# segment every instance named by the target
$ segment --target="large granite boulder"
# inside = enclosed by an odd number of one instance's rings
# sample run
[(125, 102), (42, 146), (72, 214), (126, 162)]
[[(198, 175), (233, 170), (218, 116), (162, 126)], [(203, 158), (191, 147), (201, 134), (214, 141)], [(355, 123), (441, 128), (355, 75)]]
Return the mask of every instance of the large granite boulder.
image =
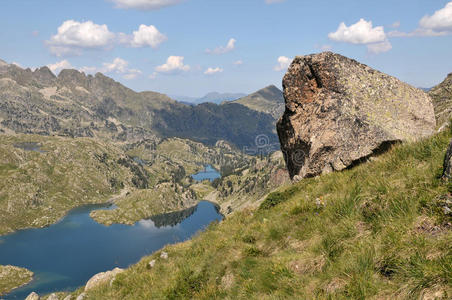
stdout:
[(387, 149), (392, 144), (403, 141), (413, 141), (433, 134), (436, 125), (434, 112), (430, 97), (420, 90), (349, 58), (329, 52), (319, 54), (296, 57), (289, 68), (283, 80), (284, 94), (286, 105), (285, 113), (278, 122), (277, 128), (282, 148), (290, 175), (295, 180), (333, 171), (343, 170)]

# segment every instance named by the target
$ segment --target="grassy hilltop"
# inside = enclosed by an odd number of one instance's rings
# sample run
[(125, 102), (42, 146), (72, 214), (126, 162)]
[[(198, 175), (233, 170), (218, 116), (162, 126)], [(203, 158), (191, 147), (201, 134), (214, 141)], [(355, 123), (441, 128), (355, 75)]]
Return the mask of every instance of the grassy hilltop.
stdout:
[[(415, 143), (396, 146), (387, 153), (355, 168), (342, 172), (305, 180), (269, 195), (259, 209), (247, 209), (237, 212), (222, 222), (211, 226), (192, 240), (162, 249), (170, 254), (168, 260), (160, 259), (160, 252), (145, 258), (122, 274), (118, 275), (112, 285), (106, 284), (88, 292), (87, 299), (268, 299), (416, 299), (422, 295), (426, 299), (446, 299), (452, 297), (452, 247), (451, 215), (445, 214), (443, 206), (448, 205), (452, 186), (440, 179), (444, 155), (452, 133), (444, 132), (431, 138)], [(155, 267), (150, 269), (146, 266), (152, 258), (157, 260)]]

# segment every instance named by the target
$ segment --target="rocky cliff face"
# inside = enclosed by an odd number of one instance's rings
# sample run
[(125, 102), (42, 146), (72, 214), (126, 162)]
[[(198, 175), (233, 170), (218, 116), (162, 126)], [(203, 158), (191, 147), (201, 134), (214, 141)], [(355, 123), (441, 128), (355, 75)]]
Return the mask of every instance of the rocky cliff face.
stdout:
[(283, 82), (286, 111), (277, 124), (278, 133), (288, 169), (292, 178), (297, 179), (345, 169), (363, 160), (388, 148), (391, 144), (402, 141), (410, 141), (431, 135), (436, 125), (433, 108), (430, 97), (422, 91), (349, 58), (329, 52), (319, 54), (296, 57), (285, 75)]
[(429, 94), (433, 100), (434, 109), (436, 118), (438, 123), (441, 127), (443, 124), (447, 123), (452, 116), (452, 73), (450, 73), (444, 81), (430, 90)]

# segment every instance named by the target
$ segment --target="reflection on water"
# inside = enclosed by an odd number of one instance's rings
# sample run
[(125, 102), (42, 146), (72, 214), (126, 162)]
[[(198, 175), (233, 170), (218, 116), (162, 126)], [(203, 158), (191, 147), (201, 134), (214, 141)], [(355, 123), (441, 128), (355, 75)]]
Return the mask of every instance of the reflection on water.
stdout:
[(9, 294), (1, 299), (23, 299), (33, 291), (42, 294), (66, 290), (71, 291), (83, 285), (95, 274), (118, 267), (125, 268), (138, 261), (141, 257), (150, 254), (168, 244), (184, 241), (188, 239), (213, 221), (222, 219), (215, 205), (204, 201), (196, 206), (183, 211), (155, 216), (149, 219), (138, 222), (133, 226), (115, 224), (109, 227), (97, 223), (89, 217), (91, 211), (97, 209), (103, 209), (109, 206), (85, 206), (72, 210), (63, 220), (58, 223), (46, 228), (23, 230), (0, 238), (0, 261), (0, 265), (13, 265), (26, 268), (33, 271), (36, 275), (32, 283)]
[(185, 219), (192, 215), (196, 210), (197, 206), (195, 206), (185, 210), (177, 212), (168, 213), (154, 216), (150, 218), (156, 227), (159, 228), (167, 226), (171, 226), (171, 227), (175, 226), (180, 223)]

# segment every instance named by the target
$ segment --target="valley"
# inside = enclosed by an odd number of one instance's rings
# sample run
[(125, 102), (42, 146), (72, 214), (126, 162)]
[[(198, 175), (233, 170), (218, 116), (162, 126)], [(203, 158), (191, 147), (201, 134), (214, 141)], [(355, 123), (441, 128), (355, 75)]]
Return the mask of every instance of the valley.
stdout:
[[(318, 70), (319, 62), (305, 72), (316, 72), (318, 82), (307, 78), (295, 79), (311, 83), (310, 90), (326, 99), (329, 86), (346, 85), (341, 93), (357, 92), (351, 77), (343, 83), (341, 69), (329, 69), (331, 60), (338, 59), (333, 68), (361, 69), (378, 78), (378, 88), (384, 90), (384, 81), (391, 82), (384, 99), (409, 94), (426, 108), (425, 120), (410, 119), (401, 126), (388, 126), (389, 113), (359, 94), (346, 94), (371, 113), (353, 110), (342, 112), (333, 105), (320, 113), (319, 122), (331, 120), (321, 114), (332, 113), (351, 129), (335, 135), (322, 133), (322, 143), (332, 143), (328, 138), (347, 138), (362, 145), (340, 141), (334, 146), (316, 148), (315, 132), (326, 126), (316, 125), (317, 109), (315, 102), (289, 94), (291, 81), (285, 82), (286, 109), (280, 91), (273, 85), (231, 102), (184, 105), (155, 92), (136, 93), (100, 74), (87, 76), (74, 70), (64, 70), (56, 78), (45, 69), (25, 70), (11, 65), (3, 67), (1, 97), (8, 100), (1, 103), (0, 171), (0, 264), (26, 266), (29, 270), (16, 267), (2, 267), (6, 283), (0, 292), (15, 300), (36, 291), (45, 297), (101, 299), (194, 298), (198, 299), (227, 298), (303, 297), (312, 298), (351, 295), (355, 298), (394, 295), (402, 282), (412, 279), (400, 293), (404, 296), (439, 292), (449, 295), (448, 268), (451, 260), (447, 245), (450, 234), (450, 216), (440, 208), (448, 203), (448, 185), (438, 178), (445, 149), (452, 136), (447, 124), (433, 135), (434, 125), (429, 118), (447, 113), (448, 106), (442, 99), (447, 81), (433, 90), (434, 107), (426, 94), (346, 58), (327, 53), (300, 59), (300, 65), (310, 63), (310, 59), (326, 60), (327, 64)], [(112, 269), (112, 280), (83, 286), (93, 275)], [(426, 276), (426, 267), (435, 286), (427, 285), (410, 273), (417, 272)], [(335, 77), (322, 78), (323, 67), (338, 76), (338, 83), (330, 83)], [(415, 267), (411, 266), (412, 251), (424, 253)], [(364, 134), (376, 134), (376, 142), (353, 138)], [(275, 132), (278, 116), (284, 113), (277, 126), (282, 143), (280, 151)], [(63, 249), (74, 250), (68, 263)], [(84, 265), (83, 274), (75, 273), (75, 265)], [(407, 108), (393, 101), (394, 111)], [(307, 111), (312, 104), (313, 110), (301, 119), (298, 115)], [(153, 282), (150, 290), (142, 282)], [(84, 264), (96, 256), (96, 263)], [(52, 262), (60, 258), (59, 268)], [(335, 161), (329, 161), (332, 150)], [(30, 243), (23, 248), (23, 239)]]

